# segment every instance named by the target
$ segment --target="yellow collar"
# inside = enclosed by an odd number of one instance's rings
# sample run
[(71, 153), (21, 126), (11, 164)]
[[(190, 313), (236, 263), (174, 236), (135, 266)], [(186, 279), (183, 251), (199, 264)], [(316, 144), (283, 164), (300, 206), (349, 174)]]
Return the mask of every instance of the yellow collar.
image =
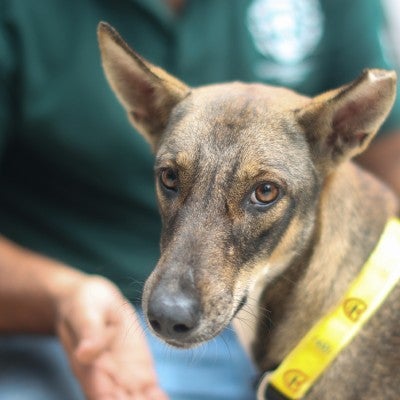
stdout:
[(257, 399), (266, 399), (267, 386), (271, 385), (277, 392), (282, 394), (284, 398), (292, 400), (302, 399), (318, 378), (328, 367), (343, 348), (347, 346), (369, 318), (374, 314), (400, 279), (400, 220), (392, 218), (387, 224), (379, 242), (359, 274), (350, 286), (339, 304), (329, 313), (319, 320), (288, 355), (276, 370), (261, 379), (257, 394)]

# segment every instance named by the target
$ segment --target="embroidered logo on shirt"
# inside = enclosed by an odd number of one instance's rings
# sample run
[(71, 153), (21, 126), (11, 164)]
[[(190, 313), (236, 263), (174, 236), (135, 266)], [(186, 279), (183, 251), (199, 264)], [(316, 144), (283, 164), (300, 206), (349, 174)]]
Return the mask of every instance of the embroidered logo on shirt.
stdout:
[(256, 66), (256, 71), (260, 78), (269, 80), (274, 79), (283, 83), (299, 83), (310, 70), (310, 66), (307, 62), (307, 57), (314, 52), (321, 40), (323, 33), (324, 17), (319, 2), (315, 0), (254, 0), (249, 7), (247, 15), (247, 25), (253, 39), (256, 49), (266, 59)]

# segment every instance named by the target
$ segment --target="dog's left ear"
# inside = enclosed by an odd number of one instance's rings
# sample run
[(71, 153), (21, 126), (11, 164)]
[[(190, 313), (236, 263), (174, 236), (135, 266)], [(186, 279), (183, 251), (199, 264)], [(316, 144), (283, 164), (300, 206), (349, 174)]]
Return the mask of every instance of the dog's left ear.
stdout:
[(328, 92), (314, 98), (303, 108), (296, 111), (298, 121), (304, 128), (314, 161), (318, 168), (326, 173), (330, 171), (335, 165), (360, 153), (366, 148), (389, 113), (394, 102), (396, 89), (396, 73), (392, 71), (378, 70), (365, 70), (361, 76), (353, 82), (336, 90)]
[(190, 90), (187, 86), (161, 69), (153, 65), (139, 56), (128, 46), (115, 29), (106, 23), (102, 22), (98, 24), (98, 37), (104, 71), (111, 87), (126, 110), (130, 121), (152, 146), (155, 151), (161, 135), (168, 122), (171, 111), (179, 102), (189, 94)]

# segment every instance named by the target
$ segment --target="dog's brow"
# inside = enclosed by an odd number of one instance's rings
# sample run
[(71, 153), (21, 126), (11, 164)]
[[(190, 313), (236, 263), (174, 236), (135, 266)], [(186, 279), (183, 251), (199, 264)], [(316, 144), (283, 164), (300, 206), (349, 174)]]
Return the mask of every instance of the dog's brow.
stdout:
[(191, 164), (191, 160), (189, 155), (187, 152), (183, 151), (179, 152), (178, 152), (175, 158), (175, 161), (178, 166), (184, 169), (188, 169)]
[(290, 175), (290, 171), (283, 163), (279, 163), (262, 161), (252, 162), (247, 164), (245, 168), (239, 170), (237, 174), (238, 178), (243, 181), (250, 180), (256, 180), (263, 177), (269, 176), (272, 178), (276, 176), (280, 176), (284, 179), (288, 179)]
[(172, 153), (165, 153), (158, 155), (156, 158), (154, 167), (157, 169), (158, 168), (167, 164), (173, 164), (174, 162), (174, 157)]
[(184, 151), (181, 151), (175, 154), (168, 152), (169, 153), (164, 153), (160, 155), (157, 157), (155, 166), (156, 168), (162, 166), (160, 165), (169, 164), (173, 164), (178, 166), (183, 169), (187, 169), (190, 167), (191, 163), (191, 159), (188, 153)]

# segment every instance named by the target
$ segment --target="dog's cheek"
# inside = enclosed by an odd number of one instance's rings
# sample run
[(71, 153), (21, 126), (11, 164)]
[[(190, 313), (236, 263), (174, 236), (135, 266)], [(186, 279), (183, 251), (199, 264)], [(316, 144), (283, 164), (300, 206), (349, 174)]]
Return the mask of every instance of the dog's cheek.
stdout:
[(160, 210), (162, 226), (160, 238), (160, 248), (162, 253), (167, 248), (170, 243), (174, 239), (178, 224), (179, 218), (178, 212), (175, 209), (174, 205), (165, 202), (163, 205), (165, 207), (161, 210)]
[(205, 334), (207, 332), (213, 336), (226, 326), (228, 325), (235, 311), (238, 301), (235, 296), (235, 285), (237, 269), (231, 265), (224, 264), (197, 273), (197, 289), (200, 293), (202, 314), (202, 329)]
[(291, 198), (287, 197), (269, 209), (263, 210), (254, 209), (246, 212), (242, 220), (234, 228), (232, 234), (232, 239), (235, 244), (236, 257), (238, 265), (242, 268), (248, 268), (252, 269), (252, 266), (261, 262), (266, 263), (288, 228), (295, 212), (295, 203)]
[[(244, 217), (234, 225), (221, 247), (225, 249), (220, 259), (226, 261), (225, 265), (217, 275), (218, 268), (209, 269), (215, 274), (211, 282), (204, 287), (202, 298), (205, 299), (204, 306), (204, 317), (216, 324), (229, 322), (233, 318), (252, 295), (251, 291), (255, 282), (255, 278), (261, 268), (255, 268), (260, 266), (264, 267), (268, 262), (269, 257), (287, 228), (291, 220), (290, 201), (285, 200), (270, 213), (254, 212)], [(208, 293), (209, 287), (213, 287), (212, 293)]]
[(154, 269), (147, 279), (144, 286), (142, 294), (142, 308), (145, 314), (147, 314), (149, 297), (153, 287), (154, 287), (156, 281), (158, 280), (156, 271)]
[(233, 297), (231, 291), (227, 291), (210, 297), (204, 301), (203, 314), (203, 320), (210, 334), (214, 336), (225, 327), (228, 325), (232, 317), (233, 311)]

